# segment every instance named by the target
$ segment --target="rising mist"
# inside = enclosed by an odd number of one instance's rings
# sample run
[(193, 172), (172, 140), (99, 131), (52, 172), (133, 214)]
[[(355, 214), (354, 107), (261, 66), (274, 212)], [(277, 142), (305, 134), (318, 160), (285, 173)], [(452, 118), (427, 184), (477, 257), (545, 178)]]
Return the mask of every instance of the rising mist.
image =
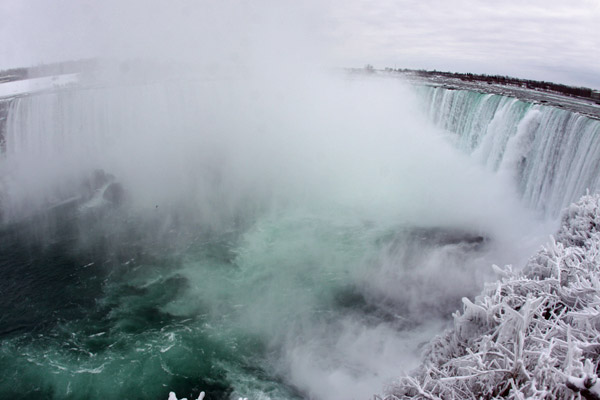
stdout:
[[(367, 398), (400, 373), (417, 364), (419, 345), (441, 330), (463, 296), (477, 293), (495, 263), (519, 262), (531, 250), (534, 220), (519, 204), (514, 188), (453, 148), (442, 133), (426, 120), (413, 93), (399, 81), (351, 76), (325, 69), (324, 48), (317, 40), (320, 23), (309, 7), (186, 2), (167, 7), (157, 4), (108, 5), (78, 12), (94, 14), (94, 24), (82, 31), (104, 60), (102, 68), (83, 75), (77, 87), (16, 99), (9, 114), (5, 154), (0, 165), (3, 226), (34, 225), (44, 244), (62, 240), (66, 220), (74, 254), (88, 265), (103, 265), (97, 274), (107, 277), (96, 292), (98, 331), (88, 331), (88, 315), (57, 324), (79, 338), (76, 347), (93, 356), (76, 358), (50, 339), (39, 356), (35, 344), (10, 344), (39, 362), (37, 367), (13, 361), (22, 375), (53, 391), (97, 398), (135, 393), (138, 363), (148, 366), (138, 378), (147, 396), (159, 399), (171, 384), (191, 390), (195, 382), (216, 386), (214, 397), (353, 399)], [(102, 334), (114, 341), (101, 345), (88, 339)], [(52, 375), (54, 363), (69, 371)], [(82, 379), (82, 368), (98, 373)], [(127, 384), (113, 388), (125, 375)]]

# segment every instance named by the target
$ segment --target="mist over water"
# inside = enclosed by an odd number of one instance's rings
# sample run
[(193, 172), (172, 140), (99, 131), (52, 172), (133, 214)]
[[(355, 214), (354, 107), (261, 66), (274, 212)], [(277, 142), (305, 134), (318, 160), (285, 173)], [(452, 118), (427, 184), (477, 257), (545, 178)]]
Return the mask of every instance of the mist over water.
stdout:
[[(160, 75), (144, 76), (142, 64), (114, 64), (73, 88), (14, 99), (9, 113), (5, 149), (0, 161), (1, 263), (4, 285), (2, 347), (0, 354), (2, 397), (89, 398), (167, 398), (169, 390), (189, 397), (204, 389), (209, 399), (268, 398), (364, 399), (380, 391), (387, 382), (417, 364), (420, 345), (446, 326), (461, 297), (476, 294), (491, 275), (491, 264), (520, 263), (539, 242), (538, 222), (520, 204), (513, 186), (455, 149), (422, 115), (412, 92), (397, 81), (358, 78), (323, 72), (308, 63), (297, 65), (298, 55), (270, 64), (284, 38), (298, 38), (296, 26), (272, 41), (255, 40), (238, 71), (193, 63), (198, 69), (163, 68)], [(153, 57), (188, 62), (191, 58), (160, 46), (148, 49)], [(219, 30), (228, 40), (213, 55), (221, 67), (233, 38)], [(269, 38), (263, 25), (249, 33), (251, 38)], [(144, 29), (123, 38), (127, 44)], [(210, 12), (227, 13), (229, 9), (216, 8)]]
[[(5, 154), (2, 161), (2, 205), (5, 235), (25, 249), (34, 247), (36, 259), (20, 256), (26, 275), (46, 276), (51, 269), (81, 303), (64, 309), (60, 298), (48, 305), (41, 294), (32, 300), (53, 310), (57, 319), (35, 313), (8, 336), (2, 363), (18, 370), (3, 389), (6, 394), (28, 382), (32, 386), (23, 392), (41, 391), (57, 398), (123, 396), (160, 398), (173, 389), (188, 391), (207, 389), (213, 399), (241, 395), (257, 398), (368, 398), (388, 381), (416, 364), (420, 344), (441, 330), (462, 296), (475, 294), (490, 273), (490, 264), (516, 262), (531, 251), (534, 222), (520, 206), (510, 187), (452, 148), (413, 106), (412, 94), (398, 82), (344, 78), (325, 74), (304, 78), (291, 75), (284, 81), (191, 79), (132, 85), (104, 85), (17, 98), (10, 113)], [(52, 280), (50, 285), (39, 284), (38, 290), (64, 290)], [(25, 285), (17, 273), (13, 282), (17, 288)], [(13, 255), (4, 268), (18, 264)], [(20, 352), (28, 355), (27, 362), (16, 358)]]

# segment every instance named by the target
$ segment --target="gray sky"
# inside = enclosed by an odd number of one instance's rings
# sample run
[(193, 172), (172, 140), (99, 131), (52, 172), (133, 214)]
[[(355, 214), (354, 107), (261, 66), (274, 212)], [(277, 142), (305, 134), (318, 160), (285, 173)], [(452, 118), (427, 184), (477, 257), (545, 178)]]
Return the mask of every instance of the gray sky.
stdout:
[(165, 59), (210, 60), (216, 63), (240, 64), (267, 63), (282, 66), (310, 61), (322, 65), (346, 66), (405, 67), (507, 75), (600, 88), (600, 0), (328, 0), (324, 1), (260, 0), (249, 1), (237, 0), (145, 0), (0, 0), (0, 34), (4, 41), (0, 49), (0, 68), (31, 65), (68, 59), (98, 56), (123, 58), (152, 56)]
[(378, 1), (376, 7), (368, 0), (354, 0), (340, 13), (338, 33), (343, 56), (357, 63), (363, 61), (356, 54), (372, 60), (376, 66), (391, 66), (485, 73), (505, 74), (528, 78), (600, 86), (600, 0), (479, 0), (426, 0)]

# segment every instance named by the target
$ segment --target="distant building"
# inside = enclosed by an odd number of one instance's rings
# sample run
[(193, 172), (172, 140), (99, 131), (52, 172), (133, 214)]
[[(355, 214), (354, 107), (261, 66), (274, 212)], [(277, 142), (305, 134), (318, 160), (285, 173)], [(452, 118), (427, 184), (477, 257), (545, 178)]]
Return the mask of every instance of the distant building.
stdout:
[(591, 98), (596, 100), (600, 100), (600, 91), (598, 90), (592, 90), (591, 93)]

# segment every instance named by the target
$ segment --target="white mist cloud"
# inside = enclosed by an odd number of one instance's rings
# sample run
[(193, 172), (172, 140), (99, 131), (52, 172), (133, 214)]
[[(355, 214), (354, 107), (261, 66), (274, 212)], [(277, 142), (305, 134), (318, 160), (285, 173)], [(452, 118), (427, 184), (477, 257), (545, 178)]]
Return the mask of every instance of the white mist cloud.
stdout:
[[(401, 336), (394, 326), (352, 316), (334, 317), (330, 326), (315, 315), (298, 337), (279, 339), (278, 331), (296, 327), (282, 324), (281, 313), (294, 321), (313, 312), (330, 285), (358, 287), (371, 296), (409, 304), (415, 311), (459, 297), (464, 287), (473, 284), (474, 263), (461, 270), (460, 251), (453, 269), (441, 263), (454, 248), (431, 254), (433, 261), (421, 272), (398, 273), (399, 265), (386, 253), (357, 272), (350, 267), (363, 258), (347, 256), (355, 247), (330, 250), (356, 232), (374, 231), (373, 247), (377, 244), (376, 233), (407, 225), (460, 228), (485, 235), (513, 250), (529, 222), (519, 212), (511, 192), (459, 155), (413, 110), (409, 92), (396, 81), (343, 81), (291, 73), (326, 60), (333, 44), (340, 64), (362, 60), (377, 63), (389, 60), (426, 63), (446, 60), (450, 65), (484, 66), (492, 62), (512, 66), (515, 52), (504, 29), (528, 38), (518, 56), (544, 43), (540, 35), (547, 31), (541, 21), (554, 21), (559, 33), (571, 30), (559, 12), (549, 13), (536, 6), (497, 8), (460, 1), (449, 2), (345, 3), (335, 12), (319, 4), (291, 2), (246, 2), (72, 1), (4, 2), (1, 33), (11, 38), (5, 51), (9, 60), (51, 61), (76, 57), (157, 58), (168, 61), (249, 69), (261, 79), (238, 81), (200, 81), (101, 89), (21, 99), (24, 123), (15, 135), (16, 149), (10, 140), (7, 171), (17, 172), (7, 186), (17, 208), (61, 184), (99, 167), (117, 176), (136, 207), (162, 213), (169, 201), (188, 224), (216, 225), (250, 203), (274, 196), (289, 217), (295, 206), (313, 212), (292, 221), (286, 237), (279, 222), (263, 241), (264, 229), (248, 233), (259, 237), (237, 255), (244, 312), (241, 325), (251, 334), (258, 332), (281, 351), (285, 380), (320, 399), (366, 397), (391, 375), (410, 367), (417, 343), (430, 335), (430, 326)], [(334, 223), (320, 236), (313, 226), (332, 217), (332, 210), (342, 213), (339, 231)], [(219, 309), (220, 301), (183, 295), (186, 306), (204, 300)], [(419, 284), (402, 294), (396, 293), (406, 277)], [(192, 286), (214, 285), (198, 272)], [(323, 274), (316, 289), (299, 285), (319, 276)], [(371, 286), (362, 283), (363, 273), (375, 278)], [(540, 13), (539, 21), (528, 22), (527, 13)], [(272, 290), (257, 289), (247, 275)], [(438, 278), (452, 271), (452, 280)], [(588, 18), (577, 12), (568, 18)], [(329, 236), (333, 244), (323, 250)], [(539, 70), (525, 57), (524, 63)]]
[[(113, 85), (20, 98), (11, 119), (6, 162), (0, 165), (0, 176), (6, 177), (4, 202), (11, 216), (61, 201), (65, 191), (79, 189), (78, 183), (99, 168), (115, 176), (128, 195), (124, 210), (151, 220), (163, 218), (157, 230), (180, 235), (170, 240), (186, 242), (186, 229), (228, 231), (237, 216), (252, 215), (255, 206), (262, 211), (235, 251), (235, 268), (218, 272), (234, 289), (217, 287), (197, 264), (185, 271), (191, 286), (170, 309), (192, 316), (204, 304), (220, 319), (224, 296), (236, 295), (230, 312), (238, 317), (240, 330), (251, 336), (257, 335), (275, 351), (283, 380), (316, 398), (335, 399), (365, 398), (412, 363), (417, 342), (428, 339), (432, 327), (422, 325), (406, 335), (394, 323), (376, 315), (365, 315), (336, 297), (352, 290), (360, 293), (366, 306), (382, 298), (418, 312), (437, 303), (446, 305), (464, 294), (465, 287), (475, 283), (473, 265), (490, 265), (486, 262), (463, 265), (460, 251), (429, 252), (424, 271), (397, 272), (403, 267), (381, 241), (391, 241), (401, 227), (457, 228), (491, 238), (495, 246), (508, 242), (516, 253), (526, 222), (509, 190), (452, 148), (418, 111), (413, 95), (400, 80), (295, 74), (258, 77), (254, 79), (181, 79), (142, 85)], [(397, 293), (407, 278), (414, 285), (402, 294)], [(457, 262), (449, 268), (447, 256), (457, 253)], [(452, 279), (438, 279), (451, 271)]]
[[(314, 2), (280, 2), (227, 0), (218, 2), (181, 0), (168, 2), (156, 0), (142, 1), (123, 1), (109, 0), (101, 2), (68, 0), (53, 2), (35, 0), (26, 3), (9, 1), (3, 4), (2, 13), (5, 17), (0, 32), (7, 39), (1, 68), (77, 58), (94, 57), (125, 59), (148, 58), (171, 62), (188, 62), (245, 67), (256, 64), (267, 65), (289, 59), (294, 62), (312, 58), (311, 51), (318, 48), (320, 41), (314, 36), (321, 30), (320, 14), (315, 12)], [(316, 10), (324, 10), (320, 5)]]

